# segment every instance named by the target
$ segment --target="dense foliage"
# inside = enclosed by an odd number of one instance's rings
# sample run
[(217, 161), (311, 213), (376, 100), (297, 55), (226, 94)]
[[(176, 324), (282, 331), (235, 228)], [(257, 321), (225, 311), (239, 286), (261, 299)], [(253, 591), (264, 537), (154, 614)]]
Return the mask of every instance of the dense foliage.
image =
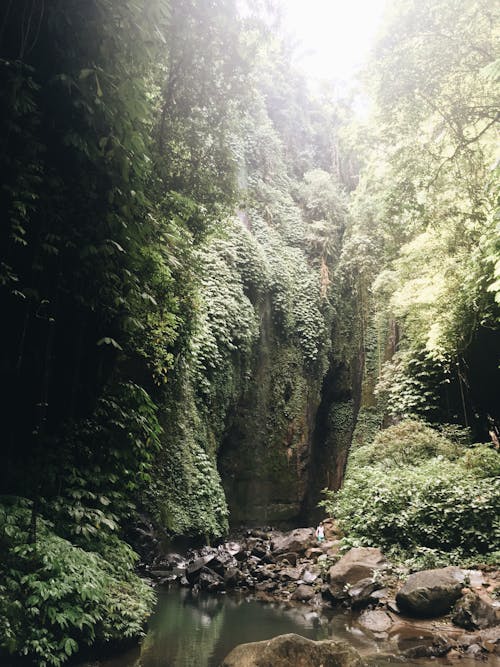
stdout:
[(335, 494), (327, 490), (324, 505), (328, 512), (337, 517), (351, 545), (381, 546), (416, 566), (429, 566), (461, 562), (496, 562), (500, 554), (500, 455), (493, 447), (486, 445), (472, 445), (468, 447), (453, 441), (421, 422), (409, 420), (380, 432), (371, 444), (359, 446), (351, 455), (345, 482), (341, 490)]
[[(477, 440), (498, 436), (497, 365), (499, 323), (498, 169), (493, 166), (498, 64), (493, 28), (495, 12), (486, 0), (394, 3), (368, 73), (375, 111), (364, 126), (330, 86), (314, 95), (292, 64), (292, 46), (271, 32), (257, 9), (240, 16), (235, 0), (16, 0), (0, 7), (0, 212), (0, 305), (2, 312), (0, 363), (5, 387), (0, 512), (0, 652), (57, 667), (83, 646), (139, 636), (154, 600), (151, 591), (133, 572), (138, 559), (125, 541), (139, 518), (151, 521), (160, 542), (182, 534), (209, 540), (227, 533), (230, 519), (295, 520), (325, 482), (339, 487), (357, 418), (346, 485), (332, 501), (349, 538), (440, 560), (481, 556), (498, 547), (498, 451), (488, 445), (470, 446), (468, 426)], [(446, 424), (437, 431), (412, 418), (376, 435), (382, 425), (415, 415)]]

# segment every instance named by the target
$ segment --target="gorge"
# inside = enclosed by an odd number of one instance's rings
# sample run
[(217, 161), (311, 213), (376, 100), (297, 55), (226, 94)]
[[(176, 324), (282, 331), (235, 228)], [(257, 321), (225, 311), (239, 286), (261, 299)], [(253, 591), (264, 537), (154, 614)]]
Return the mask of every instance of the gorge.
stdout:
[[(173, 550), (194, 561), (249, 531), (289, 531), (334, 516), (338, 545), (327, 553), (321, 585), (329, 589), (331, 568), (354, 548), (381, 548), (403, 579), (413, 572), (450, 566), (487, 572), (488, 605), (500, 595), (495, 575), (500, 553), (500, 242), (498, 208), (498, 15), (489, 0), (391, 1), (358, 90), (332, 81), (310, 82), (297, 64), (297, 48), (280, 27), (279, 2), (243, 8), (233, 0), (18, 0), (0, 6), (0, 174), (0, 271), (3, 464), (0, 469), (0, 662), (59, 667), (95, 650), (139, 640), (157, 597), (150, 575)], [(261, 537), (260, 556), (274, 557), (271, 537)], [(167, 602), (169, 618), (182, 613), (180, 604)]]

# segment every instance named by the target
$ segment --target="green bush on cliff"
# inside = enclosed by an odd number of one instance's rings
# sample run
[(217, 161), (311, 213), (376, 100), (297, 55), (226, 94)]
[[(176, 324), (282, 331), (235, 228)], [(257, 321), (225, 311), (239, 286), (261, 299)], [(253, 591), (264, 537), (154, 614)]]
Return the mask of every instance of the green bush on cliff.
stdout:
[(0, 655), (23, 656), (41, 667), (51, 666), (59, 667), (81, 648), (97, 642), (107, 643), (140, 636), (154, 600), (154, 594), (151, 588), (132, 572), (137, 555), (124, 543), (114, 536), (102, 537), (100, 553), (85, 550), (56, 535), (49, 522), (39, 518), (37, 522), (37, 543), (29, 543), (31, 513), (28, 501), (20, 498), (5, 498), (0, 505), (0, 547), (4, 556), (0, 564)]
[(407, 420), (378, 434), (371, 444), (360, 447), (353, 452), (343, 488), (337, 494), (327, 490), (323, 506), (339, 520), (348, 544), (376, 545), (394, 552), (406, 558), (416, 558), (419, 564), (439, 564), (489, 555), (500, 549), (500, 454), (485, 444), (468, 448), (455, 444), (423, 423)]

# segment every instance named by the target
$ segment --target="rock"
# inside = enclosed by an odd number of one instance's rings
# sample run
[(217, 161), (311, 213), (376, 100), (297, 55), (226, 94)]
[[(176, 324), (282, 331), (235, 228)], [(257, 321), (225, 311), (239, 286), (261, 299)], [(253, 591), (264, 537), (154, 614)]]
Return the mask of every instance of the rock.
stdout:
[(181, 565), (185, 567), (185, 561), (184, 557), (179, 554), (175, 553), (169, 553), (164, 556), (163, 560), (168, 566), (172, 568), (176, 566)]
[(409, 576), (407, 581), (396, 595), (396, 601), (399, 608), (403, 611), (412, 615), (428, 617), (441, 615), (449, 612), (452, 606), (460, 596), (464, 578), (462, 571), (455, 567), (446, 567), (437, 569), (420, 571)]
[(216, 555), (210, 563), (210, 568), (222, 576), (223, 576), (226, 570), (231, 567), (236, 567), (237, 563), (236, 559), (227, 551), (219, 550)]
[(462, 570), (466, 582), (468, 586), (473, 587), (480, 587), (486, 584), (485, 579), (483, 573), (479, 570)]
[(271, 592), (276, 590), (278, 586), (275, 582), (267, 580), (259, 583), (255, 586), (256, 590), (262, 592)]
[(197, 558), (189, 563), (186, 568), (186, 576), (190, 581), (194, 581), (198, 577), (200, 570), (214, 559), (214, 554), (209, 554), (204, 556)]
[(306, 550), (305, 557), (308, 559), (312, 560), (316, 560), (319, 556), (323, 555), (323, 550), (317, 547), (312, 547)]
[(238, 645), (223, 661), (219, 667), (317, 667), (321, 664), (325, 667), (363, 667), (365, 664), (358, 653), (346, 643), (337, 641), (327, 640), (315, 642), (295, 634), (286, 634), (274, 638), (270, 640)]
[(305, 584), (300, 584), (297, 588), (292, 595), (292, 600), (300, 601), (304, 602), (309, 600), (314, 597), (315, 593), (314, 589), (312, 587)]
[(385, 632), (392, 626), (392, 619), (386, 612), (379, 610), (366, 610), (359, 616), (358, 622), (361, 626), (375, 633)]
[(209, 591), (213, 592), (222, 590), (224, 587), (224, 581), (221, 576), (216, 573), (212, 570), (206, 567), (203, 567), (199, 574), (198, 582), (200, 589)]
[(297, 581), (301, 578), (302, 570), (302, 566), (297, 568), (285, 568), (279, 572), (279, 576), (282, 581)]
[(169, 577), (173, 573), (169, 570), (162, 570), (156, 569), (150, 571), (151, 576), (158, 579)]
[(227, 587), (232, 588), (236, 587), (242, 580), (243, 576), (241, 572), (238, 568), (234, 567), (229, 567), (226, 571), (224, 575), (224, 581)]
[(306, 569), (303, 573), (302, 572), (301, 578), (305, 584), (311, 584), (315, 582), (318, 578), (317, 574), (313, 573)]
[(466, 656), (467, 655), (475, 657), (479, 657), (483, 652), (483, 650), (480, 645), (476, 644), (472, 644), (467, 648), (466, 652)]
[(297, 553), (293, 552), (289, 552), (276, 556), (276, 561), (280, 562), (284, 560), (287, 560), (291, 566), (295, 567), (297, 562)]
[(457, 643), (464, 649), (474, 644), (480, 645), (486, 652), (497, 655), (500, 655), (500, 626), (498, 625), (494, 627), (486, 629), (473, 633), (467, 633), (458, 638)]
[(273, 538), (272, 545), (272, 550), (275, 555), (282, 554), (289, 552), (294, 552), (302, 554), (310, 547), (314, 545), (314, 532), (312, 528), (300, 528)]
[(349, 584), (353, 584), (360, 580), (368, 577), (372, 577), (375, 571), (381, 571), (387, 568), (388, 563), (379, 548), (368, 547), (353, 548), (346, 554), (334, 565), (329, 569), (329, 579), (331, 583)]
[(452, 618), (453, 623), (467, 630), (485, 629), (493, 626), (499, 623), (498, 611), (491, 600), (474, 592), (469, 592), (461, 599), (456, 604), (453, 611)]
[(374, 582), (372, 578), (375, 571), (383, 571), (388, 565), (387, 561), (380, 550), (376, 548), (360, 548), (352, 549), (329, 569), (328, 577), (330, 584), (329, 588), (331, 597), (334, 601), (339, 601), (349, 599), (358, 603), (368, 600), (371, 593), (383, 586)]
[(370, 578), (366, 578), (359, 581), (344, 592), (344, 597), (348, 599), (352, 606), (362, 605), (377, 598), (374, 597), (376, 591), (381, 588), (381, 584)]

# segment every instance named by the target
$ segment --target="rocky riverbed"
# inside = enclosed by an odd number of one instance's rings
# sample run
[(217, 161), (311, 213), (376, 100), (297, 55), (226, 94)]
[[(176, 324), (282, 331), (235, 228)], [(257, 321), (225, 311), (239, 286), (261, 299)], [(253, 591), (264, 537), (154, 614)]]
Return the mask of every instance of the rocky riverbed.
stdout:
[(500, 603), (494, 596), (500, 589), (500, 577), (497, 570), (489, 569), (464, 570), (456, 566), (412, 573), (390, 563), (379, 549), (361, 547), (352, 549), (342, 555), (340, 551), (341, 541), (334, 522), (326, 522), (325, 541), (317, 544), (313, 528), (301, 528), (286, 532), (275, 530), (249, 530), (218, 546), (190, 550), (184, 555), (173, 553), (158, 556), (147, 568), (149, 574), (158, 584), (188, 586), (194, 595), (200, 591), (219, 593), (238, 591), (266, 601), (277, 600), (289, 605), (305, 605), (319, 615), (331, 609), (348, 608), (358, 612), (357, 623), (364, 632), (393, 646), (396, 654), (402, 643), (406, 647), (402, 653), (406, 658), (443, 657), (459, 659), (463, 656), (481, 658), (500, 654)]

